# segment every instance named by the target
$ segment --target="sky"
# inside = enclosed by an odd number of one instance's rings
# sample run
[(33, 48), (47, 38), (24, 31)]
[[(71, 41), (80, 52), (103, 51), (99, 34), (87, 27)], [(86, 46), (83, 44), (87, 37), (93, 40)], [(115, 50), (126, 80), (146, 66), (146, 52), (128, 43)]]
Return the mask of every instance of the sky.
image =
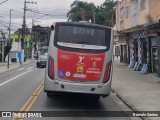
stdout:
[[(69, 10), (70, 10), (70, 6), (73, 2), (75, 0), (26, 0), (29, 2), (34, 2), (34, 4), (28, 3), (27, 4), (27, 9), (29, 10), (31, 10), (26, 12), (26, 24), (28, 28), (31, 28), (32, 24), (32, 19), (34, 19), (34, 25), (49, 26), (51, 26), (52, 23), (56, 21), (66, 21), (67, 19), (66, 15)], [(12, 8), (11, 15), (11, 32), (13, 32), (22, 27), (23, 16), (24, 0), (0, 0), (0, 29), (3, 29), (3, 31), (6, 31), (9, 25), (10, 8), (11, 10)], [(80, 1), (92, 2), (97, 6), (102, 4), (106, 0), (82, 0)], [(36, 13), (32, 11), (37, 11), (40, 13)], [(7, 1), (3, 3), (2, 3), (3, 1)], [(38, 4), (35, 4), (36, 3)], [(31, 11), (33, 12), (30, 12)]]

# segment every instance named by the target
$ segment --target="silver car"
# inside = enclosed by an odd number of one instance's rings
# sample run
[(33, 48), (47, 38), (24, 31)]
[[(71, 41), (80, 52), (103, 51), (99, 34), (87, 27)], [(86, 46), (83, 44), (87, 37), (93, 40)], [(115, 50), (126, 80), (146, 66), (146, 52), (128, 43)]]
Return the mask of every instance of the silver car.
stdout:
[(42, 54), (44, 55), (40, 55), (38, 59), (36, 64), (37, 68), (42, 67), (46, 67), (47, 55), (47, 53)]

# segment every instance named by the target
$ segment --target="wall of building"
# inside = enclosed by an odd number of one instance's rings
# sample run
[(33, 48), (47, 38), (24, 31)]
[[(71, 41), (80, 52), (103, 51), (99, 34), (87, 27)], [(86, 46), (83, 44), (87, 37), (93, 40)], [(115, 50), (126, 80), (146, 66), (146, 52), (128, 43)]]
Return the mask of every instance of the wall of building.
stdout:
[(130, 1), (132, 0), (123, 0), (120, 2), (119, 3), (116, 7), (116, 26), (118, 31), (120, 31), (131, 28), (131, 20), (130, 16), (131, 16), (130, 12), (131, 8)]
[(120, 6), (118, 4), (116, 7), (116, 30), (119, 31), (120, 31), (120, 21), (119, 23), (120, 19)]
[(132, 29), (130, 28), (134, 27), (141, 25), (144, 25), (151, 22), (156, 21), (159, 17), (160, 19), (160, 0), (122, 0), (116, 7), (116, 27), (118, 31), (123, 31), (128, 29)]
[(126, 4), (125, 5), (125, 10), (124, 23), (124, 29), (130, 29), (131, 27), (131, 12), (130, 14), (131, 9), (130, 0), (128, 0)]
[[(152, 1), (153, 3), (154, 0), (140, 0), (138, 1), (139, 7), (139, 11), (138, 20), (138, 24), (141, 25), (148, 23), (150, 21), (149, 18), (149, 6), (151, 5), (148, 3)], [(142, 1), (143, 1), (145, 2), (143, 3)]]
[(149, 5), (150, 5), (149, 9), (150, 17), (152, 21), (157, 21), (155, 20), (160, 19), (160, 0), (150, 0)]

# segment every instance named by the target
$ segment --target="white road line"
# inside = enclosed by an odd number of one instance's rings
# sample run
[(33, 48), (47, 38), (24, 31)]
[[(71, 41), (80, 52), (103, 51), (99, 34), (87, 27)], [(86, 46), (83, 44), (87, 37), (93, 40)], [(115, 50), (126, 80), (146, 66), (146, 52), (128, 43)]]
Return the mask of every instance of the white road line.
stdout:
[(29, 70), (33, 68), (34, 67), (31, 67), (27, 68), (27, 70)]
[(5, 85), (5, 84), (10, 82), (15, 79), (18, 78), (23, 75), (32, 71), (33, 70), (29, 70), (21, 74), (19, 74), (19, 75), (8, 80), (0, 84), (0, 86)]
[(19, 71), (24, 69), (26, 68), (21, 68), (16, 71)]

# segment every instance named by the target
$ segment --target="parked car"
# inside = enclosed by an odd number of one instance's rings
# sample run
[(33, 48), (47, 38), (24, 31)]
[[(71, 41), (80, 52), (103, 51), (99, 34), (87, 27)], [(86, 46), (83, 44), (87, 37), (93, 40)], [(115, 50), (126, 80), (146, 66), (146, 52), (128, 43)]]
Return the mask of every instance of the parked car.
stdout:
[(44, 55), (40, 55), (38, 59), (36, 64), (37, 68), (42, 67), (46, 67), (47, 55), (47, 53), (42, 54)]

